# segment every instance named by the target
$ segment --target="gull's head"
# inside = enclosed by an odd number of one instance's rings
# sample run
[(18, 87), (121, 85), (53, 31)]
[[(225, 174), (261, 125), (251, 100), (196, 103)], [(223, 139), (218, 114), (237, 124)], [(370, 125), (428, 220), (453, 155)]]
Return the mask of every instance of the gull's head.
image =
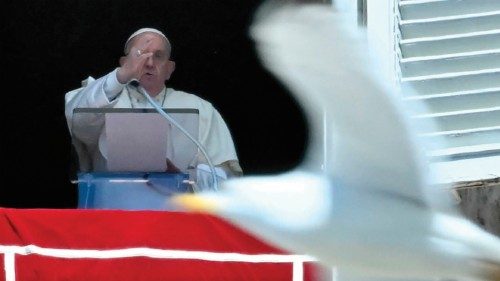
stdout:
[(333, 191), (328, 180), (323, 176), (300, 172), (291, 172), (279, 176), (265, 177), (248, 177), (227, 181), (223, 183), (219, 192), (204, 192), (196, 194), (187, 194), (175, 196), (170, 200), (176, 205), (187, 210), (213, 214), (222, 216), (231, 220), (237, 218), (236, 223), (251, 224), (251, 222), (261, 221), (265, 224), (278, 228), (293, 230), (305, 229), (321, 225), (328, 217), (331, 212)]

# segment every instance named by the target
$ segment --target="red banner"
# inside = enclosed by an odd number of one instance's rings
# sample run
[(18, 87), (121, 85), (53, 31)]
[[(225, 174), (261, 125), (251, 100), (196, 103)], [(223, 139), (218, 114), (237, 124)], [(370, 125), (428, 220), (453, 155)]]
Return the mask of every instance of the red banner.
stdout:
[(0, 280), (13, 281), (50, 280), (115, 280), (119, 281), (164, 280), (318, 280), (325, 275), (326, 271), (313, 261), (311, 257), (289, 254), (258, 239), (222, 219), (208, 215), (177, 212), (146, 211), (93, 210), (16, 209), (0, 209), (0, 245), (1, 265), (4, 270), (0, 276)]

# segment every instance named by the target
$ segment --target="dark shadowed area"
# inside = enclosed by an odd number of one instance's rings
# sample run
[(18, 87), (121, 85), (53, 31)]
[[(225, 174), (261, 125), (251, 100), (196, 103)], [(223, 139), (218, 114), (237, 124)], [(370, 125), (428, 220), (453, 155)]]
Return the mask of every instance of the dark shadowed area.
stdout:
[(253, 13), (261, 1), (178, 0), (160, 1), (154, 0), (140, 1), (118, 0), (105, 1), (87, 0), (22, 0), (4, 2), (3, 11), (7, 14), (1, 29), (4, 70), (3, 113), (4, 124), (3, 159), (3, 178), (8, 179), (1, 187), (0, 206), (24, 208), (75, 208), (77, 203), (77, 187), (69, 182), (71, 143), (64, 115), (64, 95), (68, 91), (79, 87), (81, 81), (88, 76), (99, 77), (106, 74), (118, 66), (124, 42), (131, 33), (141, 27), (154, 27), (164, 31), (173, 44), (173, 55), (177, 68), (170, 83), (171, 87), (196, 94), (212, 102), (225, 119), (233, 135), (242, 166), (246, 174), (267, 174), (281, 172), (292, 168), (300, 162), (307, 140), (305, 120), (301, 110), (286, 89), (261, 66), (247, 32)]

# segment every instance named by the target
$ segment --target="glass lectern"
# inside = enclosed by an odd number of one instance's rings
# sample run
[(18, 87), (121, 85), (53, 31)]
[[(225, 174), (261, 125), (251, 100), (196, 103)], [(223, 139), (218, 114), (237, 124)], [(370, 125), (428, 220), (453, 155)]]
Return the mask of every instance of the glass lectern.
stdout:
[[(95, 108), (76, 108), (73, 113), (72, 120), (68, 121), (72, 139), (72, 147), (76, 153), (73, 153), (76, 170), (72, 178), (78, 185), (78, 208), (142, 210), (168, 210), (167, 201), (168, 197), (176, 193), (191, 192), (206, 188), (208, 176), (203, 176), (203, 182), (197, 183), (200, 173), (196, 168), (201, 158), (198, 147), (186, 135), (153, 109)], [(199, 114), (198, 109), (164, 109), (167, 113), (193, 137), (198, 139)]]

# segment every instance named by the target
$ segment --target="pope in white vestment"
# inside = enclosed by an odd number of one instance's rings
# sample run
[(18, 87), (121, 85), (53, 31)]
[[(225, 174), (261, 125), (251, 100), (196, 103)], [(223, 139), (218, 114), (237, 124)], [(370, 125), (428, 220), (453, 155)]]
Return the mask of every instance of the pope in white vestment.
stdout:
[[(90, 77), (83, 82), (81, 88), (68, 92), (65, 97), (65, 113), (69, 130), (79, 158), (80, 171), (106, 171), (106, 138), (103, 127), (104, 121), (104, 114), (72, 114), (76, 108), (152, 108), (147, 99), (128, 83), (136, 79), (152, 98), (163, 108), (190, 108), (199, 110), (199, 125), (198, 140), (205, 149), (213, 164), (223, 169), (230, 176), (241, 175), (242, 171), (239, 164), (234, 144), (229, 129), (218, 111), (213, 107), (211, 103), (195, 95), (165, 87), (165, 81), (169, 79), (175, 65), (169, 58), (170, 54), (170, 44), (167, 38), (159, 31), (155, 29), (145, 28), (139, 30), (130, 36), (125, 45), (125, 55), (120, 60), (120, 66), (108, 74), (96, 80)], [(199, 163), (207, 163), (203, 156), (199, 155), (198, 159)]]

